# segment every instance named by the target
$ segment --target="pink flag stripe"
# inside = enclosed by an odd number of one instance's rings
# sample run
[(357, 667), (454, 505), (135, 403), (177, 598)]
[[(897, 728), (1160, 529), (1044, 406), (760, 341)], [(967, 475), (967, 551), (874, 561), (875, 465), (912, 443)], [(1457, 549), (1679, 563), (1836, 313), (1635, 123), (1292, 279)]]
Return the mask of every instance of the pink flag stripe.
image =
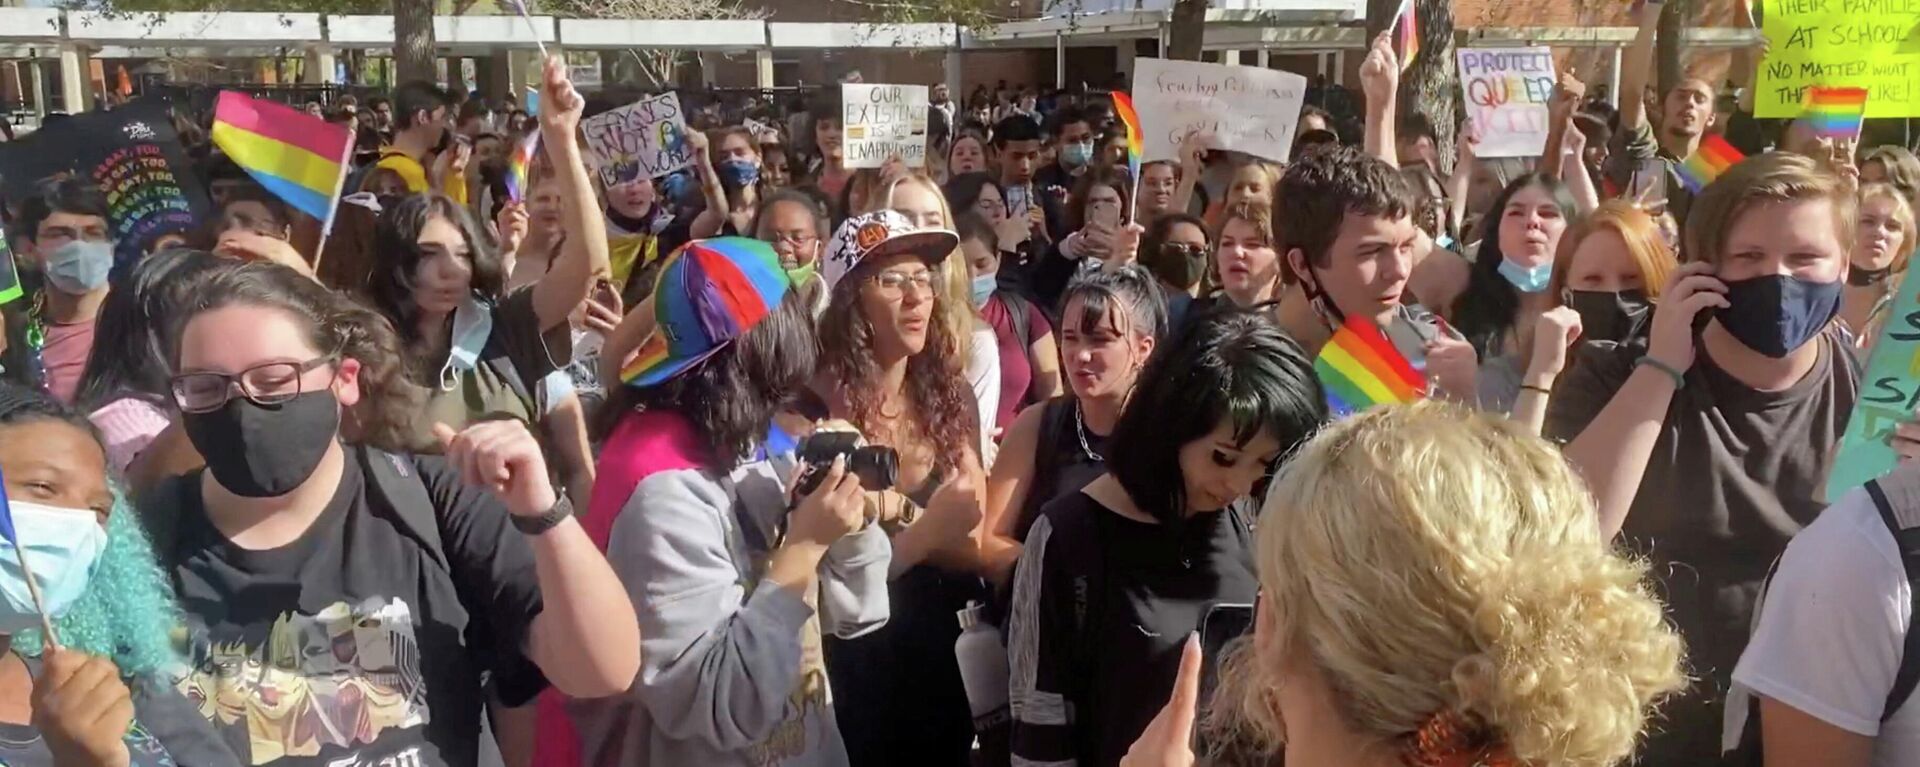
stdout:
[(216, 119), (267, 139), (302, 149), (334, 163), (341, 162), (343, 147), (352, 139), (345, 126), (328, 123), (299, 110), (274, 102), (256, 99), (235, 91), (222, 91), (216, 106)]

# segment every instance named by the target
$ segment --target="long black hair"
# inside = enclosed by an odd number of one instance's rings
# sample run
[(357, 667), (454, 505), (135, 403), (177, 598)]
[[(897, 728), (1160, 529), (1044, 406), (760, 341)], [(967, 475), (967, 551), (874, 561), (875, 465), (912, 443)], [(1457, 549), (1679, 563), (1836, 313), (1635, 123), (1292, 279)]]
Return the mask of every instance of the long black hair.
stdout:
[(1524, 189), (1537, 186), (1545, 190), (1562, 212), (1563, 217), (1571, 218), (1577, 209), (1570, 193), (1562, 182), (1552, 176), (1540, 173), (1528, 173), (1512, 180), (1486, 212), (1479, 227), (1480, 243), (1468, 285), (1452, 305), (1452, 322), (1473, 345), (1483, 360), (1502, 336), (1513, 327), (1520, 302), (1519, 291), (1498, 272), (1504, 256), (1499, 244), (1499, 226), (1507, 206), (1514, 196)]
[(374, 305), (393, 325), (405, 346), (410, 347), (420, 341), (417, 319), (419, 314), (415, 293), (419, 265), (427, 256), (419, 244), (421, 234), (433, 219), (444, 219), (460, 231), (469, 249), (472, 275), (471, 286), (472, 292), (490, 301), (503, 297), (506, 273), (501, 257), (464, 206), (441, 194), (431, 193), (408, 196), (382, 216), (376, 231), (376, 254), (385, 264), (385, 268), (375, 268), (370, 280), (369, 293)]
[(199, 276), (229, 261), (204, 252), (176, 249), (146, 257), (116, 279), (99, 311), (93, 343), (74, 399), (80, 410), (90, 411), (120, 397), (135, 396), (170, 409), (173, 400), (168, 396), (170, 367), (162, 351), (171, 343), (164, 336), (176, 311), (189, 298), (186, 289)]
[(1310, 358), (1266, 313), (1226, 307), (1187, 323), (1169, 343), (1156, 346), (1112, 435), (1105, 465), (1139, 508), (1170, 528), (1178, 529), (1187, 512), (1184, 474), (1178, 469), (1180, 448), (1211, 433), (1223, 420), (1231, 424), (1235, 441), (1243, 445), (1265, 431), (1282, 445), (1281, 461), (1312, 436), (1328, 417), (1324, 394)]

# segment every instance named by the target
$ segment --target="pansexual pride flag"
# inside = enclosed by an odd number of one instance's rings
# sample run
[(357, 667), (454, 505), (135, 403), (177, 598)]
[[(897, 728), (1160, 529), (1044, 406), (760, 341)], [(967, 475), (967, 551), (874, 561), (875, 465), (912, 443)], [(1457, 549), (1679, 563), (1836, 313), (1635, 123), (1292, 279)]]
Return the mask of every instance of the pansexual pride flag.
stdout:
[(1403, 0), (1395, 26), (1395, 35), (1401, 67), (1403, 72), (1414, 63), (1420, 48), (1417, 24), (1417, 11), (1413, 0)]
[(211, 136), (220, 149), (262, 185), (292, 207), (323, 222), (329, 222), (346, 175), (354, 137), (345, 125), (336, 125), (287, 106), (232, 91), (222, 91), (217, 101)]
[(1867, 105), (1868, 91), (1864, 88), (1812, 87), (1809, 92), (1808, 101), (1804, 118), (1820, 137), (1845, 140), (1856, 138), (1860, 135)]
[(1324, 346), (1315, 362), (1315, 371), (1323, 385), (1329, 409), (1335, 417), (1343, 417), (1378, 405), (1407, 403), (1425, 396), (1428, 387), (1425, 377), (1408, 362), (1378, 328), (1364, 319), (1350, 318)]
[(1684, 186), (1691, 192), (1697, 194), (1727, 170), (1744, 159), (1744, 155), (1718, 135), (1704, 136), (1694, 154), (1676, 166), (1676, 171)]

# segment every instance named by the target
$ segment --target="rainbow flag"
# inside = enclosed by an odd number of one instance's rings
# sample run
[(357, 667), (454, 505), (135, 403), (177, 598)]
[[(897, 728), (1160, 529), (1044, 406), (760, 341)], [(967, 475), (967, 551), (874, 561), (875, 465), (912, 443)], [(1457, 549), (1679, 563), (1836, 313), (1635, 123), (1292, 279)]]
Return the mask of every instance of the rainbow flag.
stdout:
[(539, 144), (541, 132), (537, 129), (532, 131), (516, 145), (515, 149), (509, 160), (508, 172), (505, 180), (510, 200), (517, 202), (524, 201), (528, 186), (528, 180), (531, 166)]
[(1138, 114), (1129, 95), (1123, 92), (1116, 91), (1111, 94), (1116, 116), (1124, 125), (1127, 137), (1128, 167), (1136, 186), (1140, 177), (1143, 151), (1143, 137)]
[(1323, 347), (1315, 362), (1315, 371), (1323, 386), (1330, 412), (1338, 418), (1379, 405), (1411, 402), (1425, 396), (1428, 387), (1425, 377), (1408, 362), (1378, 328), (1366, 320), (1350, 318)]
[(1417, 10), (1413, 0), (1403, 0), (1399, 13), (1396, 19), (1395, 36), (1402, 72), (1411, 67), (1417, 57), (1420, 48), (1417, 21)]
[(1695, 153), (1677, 166), (1676, 171), (1684, 186), (1691, 192), (1697, 194), (1727, 170), (1746, 158), (1743, 154), (1717, 135), (1709, 135), (1704, 137)]
[(333, 124), (290, 107), (232, 91), (222, 91), (217, 101), (211, 135), (217, 146), (263, 186), (293, 208), (329, 224), (348, 170), (355, 137), (345, 125)]
[(1865, 88), (1849, 87), (1812, 87), (1809, 93), (1807, 106), (1803, 119), (1807, 120), (1820, 137), (1843, 140), (1856, 138), (1860, 135), (1867, 105), (1868, 92)]

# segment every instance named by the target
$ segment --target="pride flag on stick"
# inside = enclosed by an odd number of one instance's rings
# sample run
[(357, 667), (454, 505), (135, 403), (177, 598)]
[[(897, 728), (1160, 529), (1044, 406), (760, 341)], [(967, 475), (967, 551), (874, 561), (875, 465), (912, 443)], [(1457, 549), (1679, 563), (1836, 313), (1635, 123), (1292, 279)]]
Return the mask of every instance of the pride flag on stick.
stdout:
[(240, 92), (222, 91), (217, 101), (211, 135), (217, 146), (265, 188), (296, 209), (323, 222), (321, 244), (314, 255), (316, 266), (332, 225), (340, 193), (350, 169), (354, 138), (347, 126), (330, 123), (277, 102), (256, 99)]
[(1395, 36), (1402, 72), (1411, 67), (1417, 57), (1420, 47), (1417, 20), (1417, 10), (1414, 0), (1403, 0), (1395, 24)]
[(523, 202), (527, 193), (530, 170), (540, 140), (541, 132), (537, 129), (532, 131), (517, 144), (509, 162), (506, 184), (510, 201)]
[(1682, 163), (1676, 166), (1676, 171), (1683, 184), (1690, 192), (1697, 194), (1730, 168), (1746, 158), (1719, 135), (1708, 135), (1702, 139), (1696, 152)]
[(1343, 417), (1378, 405), (1407, 403), (1426, 396), (1428, 385), (1424, 375), (1413, 367), (1376, 326), (1364, 319), (1350, 318), (1324, 346), (1315, 362), (1315, 371), (1323, 386), (1330, 412), (1336, 417)]
[[(1116, 116), (1125, 126), (1127, 141), (1127, 159), (1133, 187), (1132, 194), (1128, 199), (1137, 201), (1141, 172), (1143, 149), (1143, 135), (1138, 114), (1129, 95), (1119, 91), (1113, 91), (1112, 96)], [(1135, 222), (1135, 212), (1132, 208), (1138, 206), (1136, 201), (1128, 211), (1128, 222)]]
[(1809, 93), (1805, 117), (1819, 137), (1841, 140), (1857, 139), (1860, 135), (1867, 106), (1868, 91), (1864, 88), (1850, 87), (1841, 88), (1813, 87)]

